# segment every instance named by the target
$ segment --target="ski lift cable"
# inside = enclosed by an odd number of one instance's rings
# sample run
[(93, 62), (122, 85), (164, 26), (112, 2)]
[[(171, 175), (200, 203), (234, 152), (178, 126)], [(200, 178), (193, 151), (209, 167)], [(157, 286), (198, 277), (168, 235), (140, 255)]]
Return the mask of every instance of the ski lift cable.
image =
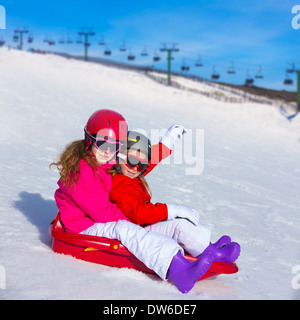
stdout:
[[(243, 61), (236, 59), (235, 60), (235, 64), (236, 70), (246, 70), (250, 68), (253, 69), (257, 69), (257, 65), (252, 62), (247, 61)], [(226, 60), (222, 57), (209, 55), (202, 53), (201, 55), (205, 61), (214, 61), (214, 63), (218, 62), (218, 66), (219, 65), (223, 67)], [(268, 64), (264, 63), (264, 70), (266, 71), (270, 70), (271, 71), (278, 70), (282, 69), (282, 65), (278, 65), (276, 62), (276, 65), (268, 63)], [(182, 50), (181, 51), (183, 55), (193, 58), (198, 54), (196, 52), (189, 49), (185, 49), (183, 44), (182, 46)], [(201, 49), (199, 50), (198, 48), (197, 52), (201, 51)]]
[[(216, 63), (216, 61), (221, 61), (224, 63), (218, 63), (218, 65), (222, 68), (228, 68), (228, 62), (225, 62), (225, 59), (220, 57), (202, 54), (201, 55), (201, 56), (204, 62), (205, 60), (205, 65), (212, 65), (212, 63), (208, 63), (210, 59), (214, 61), (213, 63)], [(196, 57), (196, 55), (194, 51), (190, 50), (184, 48), (184, 45), (182, 45), (182, 48), (180, 48), (182, 54), (186, 53), (190, 53), (184, 56), (190, 56), (190, 58), (185, 59), (192, 65), (194, 65)], [(109, 35), (108, 38), (109, 38), (110, 46), (113, 50), (115, 47), (119, 49), (122, 42), (121, 40)], [(236, 71), (241, 70), (245, 70), (250, 67), (250, 64), (245, 62), (239, 61), (236, 62), (239, 63), (235, 65), (235, 69)], [(145, 45), (135, 41), (130, 41), (130, 47), (137, 51), (141, 50)], [(157, 43), (149, 43), (148, 42), (147, 47), (151, 52), (150, 48), (153, 47), (157, 47)], [(82, 32), (87, 30), (90, 32), (94, 32), (94, 29), (88, 28), (90, 29), (82, 28), (81, 27)], [(167, 42), (167, 44), (173, 44), (173, 42)], [(264, 66), (265, 71), (266, 70), (268, 66)], [(243, 67), (239, 65), (244, 65), (244, 67)], [(272, 70), (274, 70), (274, 67), (272, 67)], [(74, 38), (73, 34), (72, 37)], [(179, 56), (175, 56), (178, 57), (179, 59)], [(256, 66), (257, 68), (257, 63)]]
[[(203, 65), (207, 67), (217, 63), (220, 68), (228, 69), (228, 60), (218, 56), (207, 55), (201, 52), (201, 57)], [(194, 66), (198, 56), (199, 56), (199, 51), (204, 51), (197, 49), (198, 53), (196, 54), (194, 50), (186, 49), (182, 43), (180, 46), (180, 53), (176, 54), (175, 58), (180, 58), (181, 55), (187, 57), (186, 62), (193, 66)], [(257, 64), (247, 62), (235, 59), (234, 69), (237, 73), (244, 70), (251, 69), (257, 69)], [(119, 51), (121, 44), (125, 41), (110, 35), (105, 35), (109, 40), (110, 45), (110, 49), (114, 50)], [(145, 46), (145, 44), (137, 41), (126, 41), (126, 48), (128, 45), (136, 52), (141, 52)], [(282, 70), (284, 66), (265, 64), (263, 68), (266, 73), (269, 70), (275, 71), (276, 70)], [(157, 46), (162, 43), (153, 43), (147, 42), (147, 51), (152, 58), (153, 55), (149, 53), (153, 50), (151, 49)], [(78, 32), (69, 34), (74, 40), (74, 36), (78, 35)], [(52, 39), (57, 38), (57, 42), (59, 42), (59, 36), (54, 36), (53, 34)], [(93, 30), (85, 29), (81, 28), (82, 31), (89, 31), (94, 32)], [(99, 41), (95, 37), (92, 41)], [(167, 42), (167, 44), (173, 44), (173, 42)], [(289, 65), (292, 66), (292, 62), (288, 62)], [(20, 29), (18, 26), (16, 30)]]

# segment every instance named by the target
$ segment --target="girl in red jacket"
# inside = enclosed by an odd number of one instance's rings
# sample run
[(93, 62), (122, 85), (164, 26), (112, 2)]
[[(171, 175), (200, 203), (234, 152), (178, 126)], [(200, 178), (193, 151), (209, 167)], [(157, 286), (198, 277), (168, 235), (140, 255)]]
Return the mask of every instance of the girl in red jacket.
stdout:
[(159, 144), (152, 146), (150, 140), (144, 135), (135, 131), (129, 131), (127, 141), (127, 155), (119, 154), (119, 164), (114, 166), (114, 170), (111, 170), (113, 177), (110, 198), (132, 222), (143, 226), (146, 231), (153, 231), (170, 237), (178, 243), (186, 252), (195, 257), (204, 252), (210, 252), (216, 261), (229, 262), (233, 262), (238, 258), (240, 251), (240, 247), (238, 243), (231, 241), (230, 237), (226, 236), (221, 237), (214, 245), (210, 241), (211, 232), (200, 224), (200, 215), (192, 208), (187, 206), (176, 204), (151, 203), (151, 191), (144, 177), (164, 158), (170, 155), (177, 137), (181, 138), (185, 131), (183, 126), (175, 125), (170, 128)]

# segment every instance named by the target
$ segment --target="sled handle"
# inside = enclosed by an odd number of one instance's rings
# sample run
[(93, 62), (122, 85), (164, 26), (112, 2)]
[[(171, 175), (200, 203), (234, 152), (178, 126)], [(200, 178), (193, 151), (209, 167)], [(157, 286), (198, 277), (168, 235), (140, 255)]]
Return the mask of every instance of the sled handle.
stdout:
[(119, 254), (130, 255), (132, 254), (117, 240), (113, 240), (109, 239), (109, 243), (107, 238), (104, 239), (106, 240), (101, 240), (101, 237), (97, 237), (96, 239), (90, 238), (89, 239), (76, 236), (73, 235), (68, 237), (65, 240), (67, 243), (84, 247), (88, 247), (100, 250), (107, 250), (115, 252)]

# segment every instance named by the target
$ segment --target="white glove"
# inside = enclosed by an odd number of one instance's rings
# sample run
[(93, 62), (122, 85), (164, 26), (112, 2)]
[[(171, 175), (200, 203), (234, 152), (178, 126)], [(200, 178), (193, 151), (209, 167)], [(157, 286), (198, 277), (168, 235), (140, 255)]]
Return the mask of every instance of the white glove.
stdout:
[(200, 224), (200, 216), (198, 212), (192, 208), (184, 205), (174, 204), (167, 204), (168, 212), (168, 219), (166, 220), (169, 220), (177, 218), (184, 218), (188, 220), (196, 226)]
[(160, 142), (166, 146), (171, 150), (173, 150), (176, 140), (182, 138), (183, 134), (186, 133), (186, 129), (181, 125), (172, 125), (167, 131), (165, 135), (161, 138)]

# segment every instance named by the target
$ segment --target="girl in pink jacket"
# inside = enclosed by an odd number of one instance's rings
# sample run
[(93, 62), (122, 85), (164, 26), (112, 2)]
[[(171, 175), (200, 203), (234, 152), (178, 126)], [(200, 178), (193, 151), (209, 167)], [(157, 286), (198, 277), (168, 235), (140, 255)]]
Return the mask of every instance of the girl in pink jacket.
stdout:
[(196, 261), (191, 262), (184, 258), (184, 249), (170, 237), (143, 228), (131, 222), (115, 204), (111, 203), (109, 199), (112, 183), (110, 169), (116, 162), (116, 156), (121, 149), (126, 150), (126, 146), (128, 126), (124, 118), (118, 113), (111, 110), (105, 109), (96, 111), (89, 119), (85, 127), (85, 139), (76, 141), (69, 144), (61, 155), (59, 161), (52, 164), (57, 166), (60, 174), (59, 187), (55, 193), (55, 198), (60, 214), (61, 221), (65, 228), (66, 232), (79, 233), (119, 240), (126, 248), (149, 268), (156, 272), (164, 280), (170, 279), (181, 292), (185, 293), (191, 290), (197, 280), (203, 276), (212, 264), (213, 258), (211, 254), (207, 252), (200, 255)]

